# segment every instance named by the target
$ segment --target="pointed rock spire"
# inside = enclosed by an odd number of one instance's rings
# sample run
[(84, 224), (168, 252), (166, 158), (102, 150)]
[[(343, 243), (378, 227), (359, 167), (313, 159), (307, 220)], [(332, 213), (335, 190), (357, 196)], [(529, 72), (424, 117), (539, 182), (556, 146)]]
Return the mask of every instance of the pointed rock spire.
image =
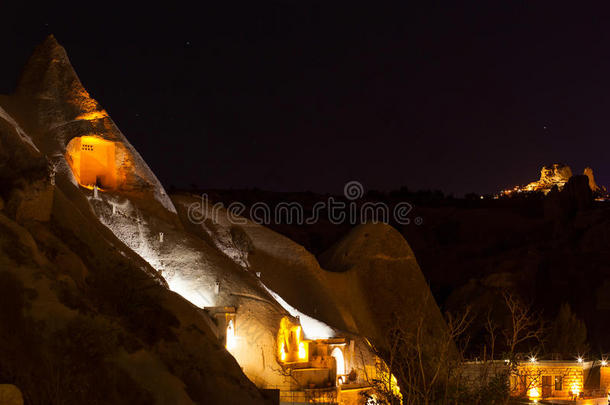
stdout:
[(139, 198), (150, 200), (151, 194), (164, 208), (172, 213), (177, 212), (157, 178), (98, 102), (91, 97), (82, 84), (70, 62), (65, 50), (51, 34), (42, 44), (37, 47), (24, 68), (15, 94), (11, 98), (10, 103), (19, 114), (20, 122), (32, 137), (34, 142), (41, 152), (49, 156), (66, 155), (68, 143), (78, 137), (91, 136), (115, 143), (115, 175), (121, 178), (121, 191), (131, 193)]
[(39, 127), (43, 132), (68, 122), (89, 117), (102, 118), (108, 116), (102, 108), (89, 94), (85, 89), (72, 66), (65, 50), (57, 41), (54, 36), (50, 35), (37, 47), (24, 68), (18, 84), (16, 93), (17, 97), (30, 103), (35, 102), (40, 113), (35, 118)]
[(597, 184), (594, 177), (593, 169), (590, 167), (586, 167), (584, 170), (583, 174), (588, 177), (588, 183), (590, 188), (592, 192), (604, 192), (606, 191), (605, 187), (597, 185)]
[(18, 84), (17, 93), (26, 93), (30, 96), (40, 95), (45, 92), (57, 87), (57, 83), (55, 83), (51, 80), (59, 77), (80, 83), (76, 74), (70, 63), (69, 59), (65, 50), (57, 41), (53, 35), (49, 35), (41, 44), (37, 46), (22, 71)]

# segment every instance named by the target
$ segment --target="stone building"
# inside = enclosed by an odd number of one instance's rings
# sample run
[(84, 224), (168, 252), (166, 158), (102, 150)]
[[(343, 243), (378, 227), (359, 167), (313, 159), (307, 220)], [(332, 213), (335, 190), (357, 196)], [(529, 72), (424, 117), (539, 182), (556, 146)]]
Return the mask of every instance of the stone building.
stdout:
[(517, 365), (516, 370), (511, 373), (510, 380), (511, 393), (513, 396), (526, 397), (532, 399), (547, 398), (551, 397), (568, 398), (584, 395), (584, 384), (589, 375), (594, 362), (576, 361), (550, 360), (540, 360), (532, 359), (524, 362), (521, 362)]
[(464, 363), (460, 371), (462, 380), (468, 387), (475, 390), (481, 388), (495, 378), (507, 378), (510, 396), (536, 401), (544, 399), (606, 398), (610, 389), (610, 364), (605, 360), (596, 360), (586, 361), (581, 358), (574, 360), (540, 360), (533, 358), (513, 364), (505, 360), (481, 361), (472, 361)]

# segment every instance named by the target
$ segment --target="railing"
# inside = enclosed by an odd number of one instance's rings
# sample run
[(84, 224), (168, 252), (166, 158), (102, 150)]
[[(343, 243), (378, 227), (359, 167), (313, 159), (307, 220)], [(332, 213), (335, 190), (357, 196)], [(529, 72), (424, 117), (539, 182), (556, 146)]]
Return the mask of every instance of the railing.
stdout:
[(338, 403), (336, 387), (328, 388), (296, 389), (293, 388), (288, 385), (267, 385), (265, 389), (278, 389), (280, 392), (280, 404), (285, 405), (300, 405), (314, 403), (320, 405), (337, 405)]

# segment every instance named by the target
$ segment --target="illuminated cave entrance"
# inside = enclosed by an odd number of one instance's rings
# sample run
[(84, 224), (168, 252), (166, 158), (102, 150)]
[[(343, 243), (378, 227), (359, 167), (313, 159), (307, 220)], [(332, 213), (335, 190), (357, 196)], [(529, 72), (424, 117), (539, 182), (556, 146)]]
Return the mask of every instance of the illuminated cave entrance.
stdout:
[(335, 359), (336, 363), (336, 372), (337, 376), (341, 376), (345, 375), (345, 362), (343, 352), (340, 348), (336, 347), (331, 351), (331, 356)]
[(66, 148), (66, 158), (79, 184), (88, 188), (92, 188), (95, 186), (102, 189), (113, 189), (117, 187), (117, 174), (115, 160), (116, 147), (114, 142), (105, 140), (101, 138), (92, 136), (83, 136), (72, 139), (68, 144)]

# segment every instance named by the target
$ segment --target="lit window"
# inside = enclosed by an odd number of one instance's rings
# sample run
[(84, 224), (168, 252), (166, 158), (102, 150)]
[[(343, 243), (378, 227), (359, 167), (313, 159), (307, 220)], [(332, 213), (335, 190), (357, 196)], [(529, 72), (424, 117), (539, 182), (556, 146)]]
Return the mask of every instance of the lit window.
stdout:
[(560, 391), (563, 390), (563, 380), (562, 376), (555, 376), (554, 380), (555, 388), (556, 391)]
[(233, 320), (229, 320), (226, 333), (226, 346), (227, 350), (231, 350), (236, 347), (236, 343), (235, 330)]
[(300, 342), (298, 348), (298, 355), (300, 360), (306, 359), (307, 355), (305, 346), (304, 342)]

